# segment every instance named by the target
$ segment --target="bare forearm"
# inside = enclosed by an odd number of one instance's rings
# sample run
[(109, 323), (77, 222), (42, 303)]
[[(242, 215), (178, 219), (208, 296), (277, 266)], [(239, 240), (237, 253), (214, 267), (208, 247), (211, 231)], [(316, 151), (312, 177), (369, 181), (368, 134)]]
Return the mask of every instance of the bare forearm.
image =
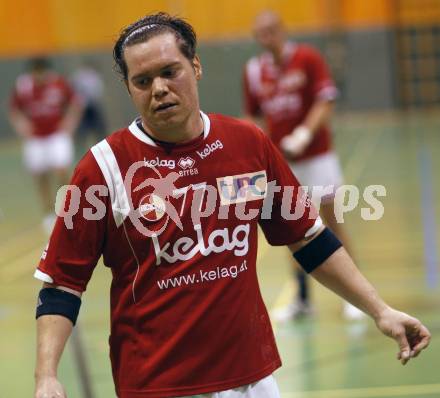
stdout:
[(56, 377), (58, 364), (62, 353), (64, 349), (66, 342), (72, 331), (73, 326), (71, 321), (65, 317), (58, 315), (45, 315), (37, 318), (37, 360), (35, 374), (35, 378), (52, 377)]
[(329, 101), (317, 101), (312, 107), (308, 113), (303, 123), (301, 123), (305, 126), (313, 133), (320, 127), (328, 121), (333, 111), (333, 106), (334, 108), (333, 102)]
[(389, 308), (386, 303), (382, 300), (376, 290), (366, 278), (361, 274), (344, 248), (340, 248), (334, 253), (320, 266), (314, 270), (311, 274), (317, 281), (362, 310), (374, 319), (378, 319), (383, 311)]
[(32, 134), (32, 127), (31, 123), (27, 117), (21, 112), (17, 110), (11, 110), (9, 116), (10, 121), (14, 129), (19, 136), (25, 138), (30, 137)]
[[(430, 337), (429, 330), (417, 319), (403, 312), (397, 311), (386, 304), (380, 297), (375, 289), (359, 271), (346, 251), (343, 247), (339, 247), (328, 256), (310, 274), (323, 285), (362, 310), (373, 318), (379, 330), (384, 334), (394, 339), (399, 345), (398, 359), (405, 365), (410, 358), (415, 357), (429, 345)], [(310, 242), (304, 239), (289, 246), (290, 250), (297, 255), (301, 254), (300, 258), (304, 267), (308, 266), (306, 259), (310, 260), (310, 266), (316, 260), (306, 250)], [(323, 234), (324, 230), (322, 228), (311, 237), (311, 240), (319, 243), (318, 249), (315, 245), (309, 250), (318, 250), (321, 246), (323, 254), (332, 247), (333, 241), (328, 234)]]
[(67, 110), (63, 119), (60, 124), (60, 129), (68, 132), (73, 134), (79, 124), (83, 110), (83, 106), (81, 102), (77, 101), (70, 104)]

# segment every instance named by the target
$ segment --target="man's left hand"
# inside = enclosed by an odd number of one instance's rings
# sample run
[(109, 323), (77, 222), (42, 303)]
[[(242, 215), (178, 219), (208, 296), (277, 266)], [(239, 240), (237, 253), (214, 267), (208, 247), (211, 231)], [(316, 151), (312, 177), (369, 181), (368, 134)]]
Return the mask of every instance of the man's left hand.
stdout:
[(421, 351), (429, 345), (431, 335), (428, 329), (417, 319), (403, 312), (388, 308), (380, 314), (380, 315), (375, 321), (379, 330), (386, 335), (394, 339), (399, 344), (399, 351), (396, 358), (404, 365), (412, 358), (417, 357)]

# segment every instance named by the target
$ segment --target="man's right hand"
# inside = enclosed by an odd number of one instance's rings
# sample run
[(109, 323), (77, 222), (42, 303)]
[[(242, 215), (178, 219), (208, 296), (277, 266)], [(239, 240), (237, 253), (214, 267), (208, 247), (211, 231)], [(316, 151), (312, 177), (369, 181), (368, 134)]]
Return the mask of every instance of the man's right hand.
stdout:
[(68, 398), (63, 387), (56, 377), (52, 376), (51, 377), (37, 378), (36, 383), (35, 394), (35, 398)]

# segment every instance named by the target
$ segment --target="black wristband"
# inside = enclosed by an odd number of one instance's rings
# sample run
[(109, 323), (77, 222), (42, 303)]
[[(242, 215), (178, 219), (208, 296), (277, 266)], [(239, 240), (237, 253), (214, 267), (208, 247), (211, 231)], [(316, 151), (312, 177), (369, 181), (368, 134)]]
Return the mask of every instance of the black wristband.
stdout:
[(43, 315), (60, 315), (69, 319), (75, 326), (81, 304), (81, 299), (74, 294), (55, 288), (43, 288), (39, 293), (36, 311), (36, 319)]
[(308, 274), (319, 266), (333, 254), (337, 250), (342, 246), (342, 244), (329, 228), (325, 228), (319, 235), (293, 254), (295, 258), (301, 266)]

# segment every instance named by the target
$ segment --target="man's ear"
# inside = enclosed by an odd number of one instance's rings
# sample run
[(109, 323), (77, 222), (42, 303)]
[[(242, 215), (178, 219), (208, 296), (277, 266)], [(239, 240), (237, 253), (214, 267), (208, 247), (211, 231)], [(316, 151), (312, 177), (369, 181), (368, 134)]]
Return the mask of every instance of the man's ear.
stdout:
[(193, 61), (193, 65), (195, 73), (196, 79), (199, 80), (201, 79), (203, 74), (202, 72), (202, 68), (201, 64), (200, 59), (197, 54), (194, 58)]

